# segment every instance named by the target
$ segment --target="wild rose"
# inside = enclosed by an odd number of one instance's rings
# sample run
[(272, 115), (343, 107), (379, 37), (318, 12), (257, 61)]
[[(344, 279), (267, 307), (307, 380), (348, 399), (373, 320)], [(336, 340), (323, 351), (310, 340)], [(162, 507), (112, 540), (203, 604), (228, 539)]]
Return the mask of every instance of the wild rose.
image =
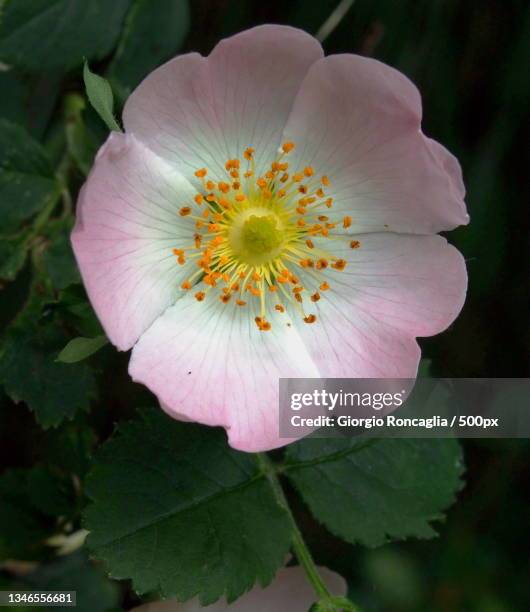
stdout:
[(80, 195), (72, 241), (88, 294), (110, 340), (121, 350), (133, 348), (129, 370), (133, 379), (150, 387), (170, 416), (226, 428), (231, 446), (246, 451), (268, 450), (286, 443), (278, 435), (278, 377), (415, 377), (421, 354), (415, 337), (433, 335), (447, 328), (461, 310), (468, 280), (462, 255), (435, 233), (468, 223), (460, 164), (443, 146), (421, 134), (421, 96), (407, 77), (374, 59), (350, 55), (324, 56), (318, 41), (298, 29), (268, 25), (249, 30), (221, 42), (206, 59), (195, 53), (179, 56), (151, 73), (129, 97), (122, 114), (126, 134), (112, 133), (100, 151)]
[[(230, 605), (221, 600), (205, 608), (201, 606), (197, 599), (184, 603), (173, 600), (157, 601), (137, 607), (131, 612), (199, 612), (203, 609), (207, 612), (223, 612), (227, 610), (231, 612), (306, 612), (315, 600), (315, 594), (312, 586), (308, 582), (303, 569), (298, 566), (295, 567), (283, 568), (278, 571), (272, 583), (264, 589), (257, 586)], [(329, 590), (336, 595), (345, 596), (347, 588), (345, 582), (342, 577), (326, 568), (319, 568), (319, 572)]]

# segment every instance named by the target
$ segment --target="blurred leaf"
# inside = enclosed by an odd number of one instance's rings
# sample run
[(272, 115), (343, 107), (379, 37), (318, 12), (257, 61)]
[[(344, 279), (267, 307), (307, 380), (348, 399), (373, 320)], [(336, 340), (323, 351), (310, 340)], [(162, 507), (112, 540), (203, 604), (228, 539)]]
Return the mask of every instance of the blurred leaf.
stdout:
[(74, 474), (83, 479), (89, 467), (93, 449), (97, 440), (95, 432), (85, 423), (65, 423), (60, 428), (48, 432), (45, 439), (39, 449), (39, 456), (42, 461), (62, 470), (65, 474)]
[(46, 241), (47, 241), (46, 248), (42, 256), (42, 262), (45, 269), (51, 280), (54, 287), (59, 290), (64, 289), (73, 284), (79, 283), (81, 279), (70, 241), (70, 235), (72, 227), (72, 218), (65, 219), (49, 223), (43, 233)]
[(57, 361), (65, 363), (73, 363), (81, 361), (87, 358), (96, 352), (106, 344), (108, 343), (106, 336), (102, 335), (92, 338), (78, 337), (70, 340), (66, 346), (62, 349), (57, 358)]
[(88, 98), (94, 108), (110, 130), (120, 132), (122, 131), (115, 118), (113, 112), (114, 101), (111, 87), (107, 80), (100, 76), (91, 72), (86, 61), (85, 61), (83, 72), (84, 81)]
[(290, 544), (290, 525), (285, 511), (279, 506), (265, 477), (260, 473), (254, 455), (233, 451), (227, 446), (224, 432), (217, 429), (182, 423), (170, 418), (160, 410), (143, 412), (142, 418), (122, 425), (117, 436), (100, 449), (86, 484), (87, 494), (94, 500), (85, 513), (85, 526), (90, 532), (87, 543), (97, 557), (104, 560), (113, 576), (132, 579), (134, 588), (140, 593), (159, 589), (163, 596), (186, 600), (198, 594), (203, 604), (215, 601), (224, 594), (230, 602), (258, 581), (263, 585), (269, 583), (278, 567), (282, 566)]
[[(35, 572), (23, 578), (24, 583), (35, 590), (65, 591), (75, 590), (77, 604), (75, 608), (76, 612), (104, 612), (119, 605), (119, 592), (118, 585), (107, 579), (103, 571), (89, 560), (83, 550), (40, 566)], [(39, 610), (48, 609), (52, 611), (58, 609), (56, 606), (47, 608), (38, 608)]]
[(22, 75), (13, 70), (1, 70), (0, 77), (0, 117), (24, 127), (34, 138), (40, 139), (44, 133), (57, 99), (60, 85), (60, 80), (57, 76), (48, 74)]
[(108, 71), (108, 77), (120, 84), (127, 94), (139, 84), (141, 80), (155, 68), (175, 54), (181, 47), (188, 32), (190, 24), (189, 4), (188, 0), (135, 0), (128, 14), (120, 43)]
[(54, 176), (52, 168), (41, 145), (32, 139), (23, 128), (4, 120), (0, 119), (0, 235), (6, 235), (17, 230), (21, 223), (43, 208), (48, 203), (58, 197), (60, 192), (60, 187)]
[(333, 533), (349, 542), (359, 542), (373, 548), (390, 540), (410, 537), (429, 538), (436, 534), (429, 522), (443, 518), (443, 511), (454, 502), (456, 492), (462, 487), (461, 477), (463, 470), (461, 449), (454, 439), (389, 439), (362, 441), (351, 439), (331, 440), (308, 438), (289, 446), (286, 453), (285, 474), (293, 483), (316, 517)]
[(4, 472), (0, 477), (0, 561), (10, 558), (21, 559), (35, 559), (39, 554), (43, 539), (51, 533), (50, 525), (44, 517), (40, 516), (31, 503), (28, 486), (28, 470), (17, 469)]
[(66, 71), (80, 65), (84, 56), (89, 59), (102, 59), (111, 51), (117, 40), (125, 14), (130, 4), (130, 0), (114, 0), (110, 2), (102, 0), (17, 0), (2, 3), (2, 18), (0, 22), (0, 60), (5, 63), (36, 72), (55, 70)]
[(74, 500), (75, 496), (71, 480), (59, 477), (51, 472), (43, 466), (36, 466), (31, 469), (28, 474), (28, 491), (31, 504), (40, 512), (45, 515), (53, 517), (70, 516), (75, 508)]
[(33, 291), (33, 297), (29, 304), (13, 325), (5, 333), (0, 350), (0, 380), (6, 392), (14, 402), (24, 401), (34, 413), (39, 424), (45, 428), (58, 426), (64, 419), (71, 419), (77, 411), (88, 409), (91, 399), (95, 393), (95, 379), (91, 368), (85, 364), (64, 364), (55, 361), (56, 356), (68, 341), (68, 337), (54, 320), (41, 320), (41, 304), (37, 286)]
[(84, 98), (77, 94), (70, 94), (66, 99), (66, 123), (65, 128), (67, 145), (70, 155), (81, 172), (86, 176), (91, 168), (98, 146), (98, 142), (95, 136), (87, 127), (83, 119), (83, 115), (86, 105)]
[(10, 281), (14, 279), (23, 267), (26, 259), (28, 248), (28, 238), (30, 234), (28, 229), (16, 235), (0, 239), (0, 280), (5, 280)]
[(78, 334), (87, 337), (94, 337), (104, 334), (103, 330), (89, 302), (83, 287), (80, 285), (70, 285), (60, 293), (59, 298), (54, 306), (57, 310), (61, 319), (70, 326), (74, 328)]

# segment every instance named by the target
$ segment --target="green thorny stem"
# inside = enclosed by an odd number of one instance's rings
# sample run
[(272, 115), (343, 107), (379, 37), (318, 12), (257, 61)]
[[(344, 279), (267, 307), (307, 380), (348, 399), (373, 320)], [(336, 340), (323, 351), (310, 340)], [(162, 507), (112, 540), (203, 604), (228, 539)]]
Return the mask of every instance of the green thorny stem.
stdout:
[(257, 461), (263, 473), (267, 478), (270, 484), (278, 504), (286, 511), (292, 527), (292, 548), (299, 562), (304, 569), (308, 579), (315, 591), (319, 599), (320, 609), (339, 610), (343, 610), (347, 612), (360, 612), (360, 609), (347, 599), (334, 596), (330, 593), (320, 575), (311, 553), (306, 544), (286, 498), (281, 484), (277, 474), (275, 465), (270, 459), (266, 453), (257, 453)]

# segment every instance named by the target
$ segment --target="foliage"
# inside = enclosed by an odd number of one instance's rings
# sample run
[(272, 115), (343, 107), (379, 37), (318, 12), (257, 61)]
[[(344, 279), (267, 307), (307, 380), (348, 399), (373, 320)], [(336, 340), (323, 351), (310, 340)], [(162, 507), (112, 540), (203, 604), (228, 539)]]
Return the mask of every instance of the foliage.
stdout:
[[(204, 604), (224, 596), (231, 602), (255, 584), (267, 585), (295, 548), (300, 531), (316, 562), (340, 572), (349, 582), (351, 598), (367, 610), (527, 610), (524, 568), (526, 549), (516, 526), (526, 521), (523, 470), (529, 451), (524, 441), (468, 442), (466, 448), (468, 489), (462, 490), (463, 456), (459, 443), (449, 440), (302, 440), (263, 459), (229, 449), (223, 431), (170, 420), (144, 388), (133, 385), (127, 374), (127, 358), (110, 347), (86, 297), (70, 244), (77, 194), (110, 130), (121, 131), (121, 110), (130, 92), (151, 70), (178, 53), (194, 50), (206, 54), (221, 37), (265, 21), (280, 21), (315, 33), (336, 5), (337, 1), (276, 3), (259, 7), (249, 3), (188, 2), (184, 0), (0, 0), (0, 473), (0, 588), (76, 589), (81, 610), (102, 610), (138, 604), (146, 596), (199, 597)], [(324, 43), (326, 52), (361, 52), (394, 65), (416, 81), (424, 99), (425, 131), (448, 146), (463, 163), (472, 224), (450, 236), (467, 257), (471, 289), (462, 315), (449, 332), (423, 343), (422, 376), (525, 376), (528, 364), (527, 289), (528, 236), (523, 229), (527, 214), (522, 191), (527, 169), (519, 152), (529, 139), (521, 126), (528, 106), (527, 84), (530, 11), (524, 3), (493, 0), (481, 3), (358, 0)], [(85, 548), (59, 556), (61, 546), (79, 546), (85, 528), (91, 531)], [(324, 597), (313, 609), (336, 609), (334, 602)], [(457, 494), (460, 502), (442, 523)]]

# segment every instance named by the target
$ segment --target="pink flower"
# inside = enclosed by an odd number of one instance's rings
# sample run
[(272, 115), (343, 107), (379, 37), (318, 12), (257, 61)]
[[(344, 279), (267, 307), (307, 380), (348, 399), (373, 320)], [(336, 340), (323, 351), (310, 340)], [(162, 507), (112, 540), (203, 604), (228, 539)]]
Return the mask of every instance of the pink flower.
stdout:
[(317, 40), (295, 28), (269, 25), (255, 28), (222, 41), (207, 58), (194, 53), (178, 57), (151, 73), (126, 101), (123, 117), (126, 134), (112, 133), (100, 151), (79, 199), (73, 245), (89, 296), (110, 340), (121, 350), (133, 348), (129, 371), (132, 377), (152, 389), (169, 415), (227, 429), (231, 446), (248, 451), (271, 449), (287, 442), (278, 436), (278, 377), (415, 377), (421, 353), (415, 338), (440, 333), (455, 319), (465, 300), (467, 277), (463, 256), (436, 233), (468, 223), (460, 164), (443, 146), (421, 134), (421, 95), (404, 75), (373, 59), (348, 54), (325, 57)]
[[(295, 567), (283, 568), (278, 571), (273, 582), (264, 589), (257, 586), (230, 605), (221, 600), (205, 608), (201, 606), (197, 599), (184, 603), (174, 600), (158, 601), (142, 605), (130, 612), (199, 612), (203, 610), (207, 612), (223, 612), (227, 610), (234, 612), (306, 612), (315, 601), (316, 596), (301, 567)], [(326, 568), (319, 568), (319, 572), (322, 576), (329, 590), (335, 595), (345, 596), (347, 588), (345, 582), (342, 577)]]

